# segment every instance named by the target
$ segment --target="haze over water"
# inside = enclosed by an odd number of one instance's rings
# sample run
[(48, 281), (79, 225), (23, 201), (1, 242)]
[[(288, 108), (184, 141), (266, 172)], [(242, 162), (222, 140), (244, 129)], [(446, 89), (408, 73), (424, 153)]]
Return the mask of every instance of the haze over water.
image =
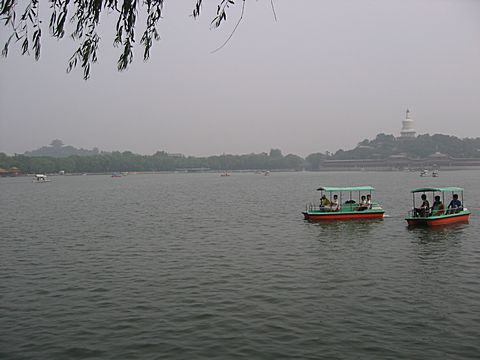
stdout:
[[(273, 173), (269, 176), (242, 173), (223, 178), (216, 174), (170, 174), (129, 176), (117, 179), (106, 176), (54, 177), (52, 183), (32, 184), (29, 178), (0, 179), (0, 324), (0, 358), (9, 359), (385, 359), (476, 359), (480, 353), (480, 241), (479, 237), (480, 171), (440, 172), (440, 178), (420, 178), (416, 172)], [(319, 200), (315, 189), (319, 186), (373, 185), (377, 190), (373, 198), (382, 204), (388, 216), (382, 221), (307, 223), (300, 214), (306, 203)], [(410, 206), (412, 188), (429, 185), (454, 185), (466, 188), (466, 206), (473, 212), (469, 224), (437, 229), (408, 229), (403, 217)]]
[[(480, 96), (480, 2), (476, 0), (341, 0), (274, 1), (278, 22), (273, 15), (271, 1), (238, 1), (228, 10), (227, 21), (216, 31), (209, 26), (221, 1), (203, 1), (201, 17), (195, 20), (190, 16), (196, 1), (167, 1), (158, 28), (161, 40), (154, 43), (149, 62), (142, 62), (141, 34), (145, 29), (145, 6), (140, 10), (137, 19), (134, 61), (126, 72), (118, 73), (116, 65), (123, 48), (113, 46), (118, 13), (106, 11), (100, 15), (98, 63), (92, 65), (90, 81), (83, 81), (80, 67), (69, 74), (64, 73), (68, 62), (79, 44), (69, 37), (76, 24), (68, 24), (63, 41), (49, 37), (50, 2), (40, 2), (42, 48), (40, 61), (20, 55), (22, 41), (13, 42), (7, 58), (0, 61), (0, 152), (15, 154), (38, 148), (57, 138), (78, 148), (128, 151), (150, 155), (160, 150), (197, 156), (258, 153), (274, 148), (304, 157), (312, 153), (351, 149), (360, 141), (373, 138), (379, 133), (399, 135), (406, 108), (411, 109), (417, 134), (448, 134), (462, 138), (480, 136)], [(233, 37), (222, 50), (212, 54), (229, 36), (241, 17), (242, 3), (246, 3), (245, 15)], [(2, 49), (10, 34), (9, 28), (1, 25), (0, 44)], [(23, 5), (19, 3), (17, 16), (19, 20)]]

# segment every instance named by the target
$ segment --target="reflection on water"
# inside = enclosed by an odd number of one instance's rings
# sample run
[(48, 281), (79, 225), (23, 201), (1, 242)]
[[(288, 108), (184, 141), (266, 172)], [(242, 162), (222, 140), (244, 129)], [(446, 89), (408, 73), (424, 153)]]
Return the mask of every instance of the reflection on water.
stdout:
[(439, 241), (445, 240), (449, 238), (452, 239), (458, 239), (462, 237), (466, 228), (469, 224), (451, 224), (443, 226), (423, 227), (414, 227), (409, 229), (413, 235), (418, 238), (420, 242), (424, 242)]
[[(455, 224), (455, 225), (432, 227), (423, 227), (412, 229), (410, 231), (414, 237), (411, 242), (416, 245), (416, 250), (419, 258), (423, 259), (436, 258), (441, 258), (445, 256), (451, 257), (459, 254), (459, 248), (463, 239), (465, 238), (465, 230), (468, 225), (462, 224)], [(454, 258), (449, 258), (448, 261), (454, 261)]]
[(317, 240), (322, 243), (336, 242), (335, 247), (339, 247), (345, 246), (350, 243), (350, 246), (358, 246), (352, 244), (365, 244), (363, 246), (369, 247), (369, 244), (365, 245), (366, 240), (368, 242), (371, 237), (375, 235), (378, 228), (383, 223), (383, 219), (373, 219), (369, 220), (361, 219), (356, 220), (340, 221), (314, 221), (304, 220), (308, 227), (309, 225), (318, 232)]
[(352, 234), (367, 234), (378, 226), (378, 225), (383, 223), (383, 219), (372, 219), (368, 220), (364, 219), (360, 219), (356, 220), (334, 221), (319, 221), (305, 220), (306, 223), (312, 226), (317, 226), (321, 228), (325, 233), (337, 233), (341, 231), (343, 235), (347, 237)]

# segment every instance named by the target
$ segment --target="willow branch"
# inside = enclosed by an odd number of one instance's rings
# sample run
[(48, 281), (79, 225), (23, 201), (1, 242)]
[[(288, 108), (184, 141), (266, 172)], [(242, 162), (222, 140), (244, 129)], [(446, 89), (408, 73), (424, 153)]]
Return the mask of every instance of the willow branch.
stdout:
[(229, 36), (222, 45), (217, 48), (211, 52), (212, 54), (215, 53), (225, 47), (226, 45), (230, 40), (233, 36), (236, 31), (242, 20), (244, 15), (245, 5), (245, 0), (242, 0), (242, 9), (240, 17), (237, 22), (233, 30)]

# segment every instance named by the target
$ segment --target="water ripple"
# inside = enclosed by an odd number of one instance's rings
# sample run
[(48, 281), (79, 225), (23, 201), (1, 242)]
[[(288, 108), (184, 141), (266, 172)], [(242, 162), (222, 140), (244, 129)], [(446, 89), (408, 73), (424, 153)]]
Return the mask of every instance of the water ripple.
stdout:
[[(408, 229), (402, 217), (410, 198), (405, 196), (418, 180), (407, 173), (350, 173), (348, 184), (342, 175), (331, 173), (272, 174), (269, 178), (239, 173), (225, 180), (214, 174), (177, 174), (129, 176), (115, 181), (106, 176), (78, 177), (59, 177), (47, 187), (35, 186), (23, 179), (0, 179), (1, 242), (0, 273), (0, 358), (11, 359), (325, 359), (476, 359), (480, 353), (480, 243), (478, 239), (480, 194), (472, 178), (478, 179), (478, 172), (456, 172), (455, 177), (470, 191), (468, 199), (474, 212), (470, 224), (433, 230)], [(305, 222), (299, 213), (319, 183), (343, 185), (372, 183), (391, 217), (378, 221), (332, 223), (322, 224)], [(403, 191), (389, 192), (392, 186)]]

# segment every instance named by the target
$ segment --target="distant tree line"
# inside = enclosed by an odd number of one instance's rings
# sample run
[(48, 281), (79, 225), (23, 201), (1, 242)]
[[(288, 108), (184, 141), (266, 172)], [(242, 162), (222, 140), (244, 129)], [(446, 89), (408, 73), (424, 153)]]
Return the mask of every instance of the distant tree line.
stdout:
[(143, 155), (135, 154), (129, 151), (119, 152), (101, 152), (95, 148), (91, 150), (79, 149), (69, 146), (64, 146), (61, 140), (55, 140), (48, 146), (21, 155), (9, 156), (0, 152), (0, 169), (9, 169), (16, 167), (23, 173), (52, 173), (63, 171), (70, 173), (95, 173), (137, 171), (169, 171), (195, 169), (206, 169), (222, 171), (239, 170), (303, 170), (318, 170), (325, 159), (341, 160), (364, 159), (386, 159), (393, 155), (403, 155), (413, 159), (425, 158), (436, 153), (440, 153), (455, 158), (480, 158), (480, 138), (472, 138), (460, 139), (454, 136), (436, 134), (432, 135), (425, 134), (411, 139), (397, 139), (393, 135), (379, 134), (372, 140), (365, 139), (353, 149), (347, 150), (340, 149), (333, 154), (319, 152), (308, 155), (305, 159), (293, 154), (283, 155), (280, 149), (271, 149), (269, 153), (237, 155), (218, 155), (206, 157), (198, 157), (169, 154), (163, 151), (159, 151), (152, 155)]
[(143, 155), (135, 154), (129, 151), (121, 152), (101, 153), (96, 155), (86, 156), (73, 155), (66, 157), (29, 156), (21, 155), (9, 156), (0, 152), (0, 168), (7, 169), (16, 167), (23, 173), (55, 173), (61, 171), (69, 173), (93, 173), (116, 172), (170, 171), (194, 169), (206, 169), (223, 171), (253, 169), (251, 170), (272, 170), (276, 169), (291, 170), (302, 170), (304, 165), (304, 159), (296, 155), (291, 154), (283, 156), (280, 150), (274, 148), (268, 153), (237, 155), (218, 155), (207, 157), (179, 156), (160, 151), (152, 155)]

